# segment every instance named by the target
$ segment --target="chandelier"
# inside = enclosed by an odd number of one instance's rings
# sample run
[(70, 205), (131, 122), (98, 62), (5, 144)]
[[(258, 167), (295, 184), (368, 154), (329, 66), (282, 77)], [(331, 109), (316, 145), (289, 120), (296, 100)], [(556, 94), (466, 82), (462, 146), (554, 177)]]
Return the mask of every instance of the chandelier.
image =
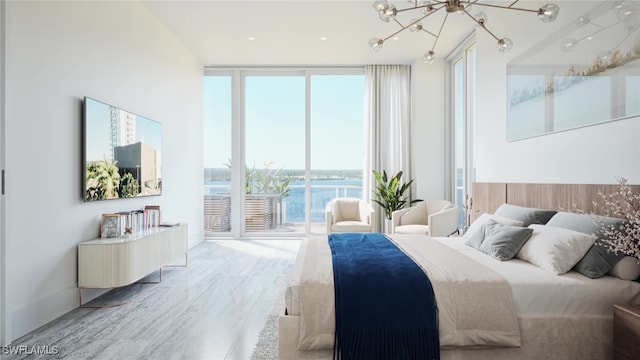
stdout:
[[(433, 63), (436, 57), (434, 51), (449, 14), (456, 12), (464, 13), (479, 27), (483, 29), (497, 41), (497, 48), (499, 52), (505, 53), (511, 50), (513, 43), (511, 39), (505, 37), (499, 38), (486, 27), (487, 17), (482, 11), (473, 15), (467, 9), (472, 5), (536, 13), (539, 19), (544, 22), (552, 22), (558, 17), (559, 7), (554, 4), (547, 4), (538, 9), (526, 9), (513, 7), (519, 0), (514, 1), (506, 6), (485, 3), (481, 3), (477, 0), (446, 0), (442, 1), (408, 0), (413, 6), (402, 9), (398, 9), (386, 0), (378, 0), (373, 3), (373, 7), (382, 21), (387, 22), (393, 21), (399, 25), (400, 29), (384, 38), (374, 38), (369, 41), (369, 46), (372, 51), (379, 51), (383, 46), (384, 42), (407, 29), (413, 32), (424, 31), (435, 38), (433, 45), (425, 54), (423, 60), (427, 63)], [(437, 33), (426, 30), (421, 21), (443, 9), (447, 11)], [(416, 11), (420, 14), (404, 26), (396, 17), (398, 13)]]

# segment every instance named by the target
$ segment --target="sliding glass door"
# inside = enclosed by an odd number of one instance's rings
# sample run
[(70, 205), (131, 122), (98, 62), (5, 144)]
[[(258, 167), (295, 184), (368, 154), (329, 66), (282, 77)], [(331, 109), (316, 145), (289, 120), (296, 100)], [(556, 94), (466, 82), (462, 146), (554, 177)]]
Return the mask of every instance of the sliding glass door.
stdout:
[(325, 218), (325, 207), (331, 199), (339, 197), (362, 197), (364, 149), (364, 80), (363, 75), (312, 75), (310, 86), (310, 170), (311, 209), (310, 220), (312, 233), (326, 233)]
[(276, 76), (244, 76), (245, 164), (245, 196), (244, 207), (246, 232), (269, 232), (273, 231), (304, 232), (305, 206), (304, 187), (299, 186), (300, 179), (304, 180), (305, 158), (305, 77), (298, 75), (280, 75)]
[(332, 198), (345, 196), (362, 197), (362, 185), (364, 117), (364, 69), (344, 69), (300, 69), (284, 70), (255, 69), (222, 71), (217, 69), (207, 69), (205, 79), (204, 169), (205, 203), (205, 233), (206, 237), (223, 236), (237, 238), (251, 236), (298, 236), (325, 232), (325, 207)]

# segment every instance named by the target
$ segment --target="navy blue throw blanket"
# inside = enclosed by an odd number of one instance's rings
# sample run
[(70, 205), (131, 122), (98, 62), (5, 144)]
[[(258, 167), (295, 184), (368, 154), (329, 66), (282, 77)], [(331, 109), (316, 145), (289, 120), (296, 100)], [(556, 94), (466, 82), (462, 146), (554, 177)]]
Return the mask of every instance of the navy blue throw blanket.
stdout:
[(346, 360), (357, 359), (417, 359), (424, 360), (440, 358), (439, 339), (437, 323), (437, 313), (432, 285), (425, 273), (418, 265), (393, 243), (381, 233), (342, 233), (329, 235), (328, 241), (332, 252), (335, 289), (336, 334), (334, 352), (334, 358)]

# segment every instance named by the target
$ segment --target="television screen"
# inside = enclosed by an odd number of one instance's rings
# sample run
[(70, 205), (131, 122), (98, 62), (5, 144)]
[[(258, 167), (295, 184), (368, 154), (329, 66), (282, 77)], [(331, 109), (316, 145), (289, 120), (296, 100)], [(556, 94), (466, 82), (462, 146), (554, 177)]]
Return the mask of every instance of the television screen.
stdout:
[(160, 195), (162, 190), (161, 171), (161, 153), (162, 123), (143, 117), (85, 96), (83, 105), (84, 115), (83, 157), (84, 177), (83, 196), (85, 201), (90, 201)]

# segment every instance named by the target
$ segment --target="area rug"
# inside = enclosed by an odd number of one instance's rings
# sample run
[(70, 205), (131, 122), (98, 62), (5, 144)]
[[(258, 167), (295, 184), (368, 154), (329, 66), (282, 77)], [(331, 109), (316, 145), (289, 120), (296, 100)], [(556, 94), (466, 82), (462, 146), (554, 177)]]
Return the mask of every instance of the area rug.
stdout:
[(273, 300), (273, 307), (268, 315), (264, 326), (259, 335), (257, 343), (253, 351), (250, 360), (277, 360), (279, 356), (278, 343), (279, 337), (279, 330), (278, 326), (279, 320), (279, 315), (284, 299), (286, 288), (286, 283), (282, 281), (280, 288), (277, 292), (277, 296)]
[[(277, 360), (279, 355), (278, 344), (278, 312), (271, 312), (268, 316), (265, 324), (259, 335), (258, 343), (256, 345), (251, 356), (252, 360)], [(280, 306), (273, 306), (279, 310)]]

